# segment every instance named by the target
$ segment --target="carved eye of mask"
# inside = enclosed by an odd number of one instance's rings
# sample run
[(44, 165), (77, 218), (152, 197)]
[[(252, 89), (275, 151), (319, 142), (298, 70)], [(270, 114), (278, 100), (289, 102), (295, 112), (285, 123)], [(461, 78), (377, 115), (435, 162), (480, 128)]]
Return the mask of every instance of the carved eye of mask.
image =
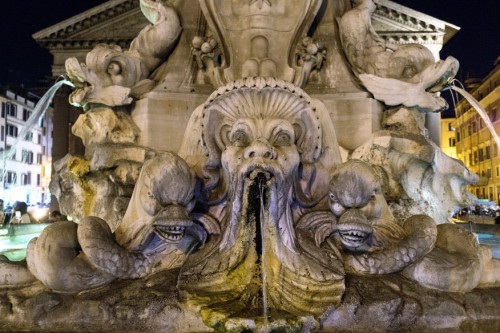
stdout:
[(280, 131), (275, 137), (273, 144), (275, 146), (290, 146), (292, 143), (292, 136), (288, 133), (284, 131)]
[(241, 129), (237, 129), (231, 136), (231, 143), (236, 146), (240, 147), (244, 147), (249, 145), (250, 141), (248, 136), (246, 132)]
[(380, 192), (376, 190), (370, 198), (368, 202), (365, 206), (361, 208), (361, 211), (369, 218), (373, 218), (380, 217), (382, 211), (382, 207), (377, 201), (377, 194)]
[(330, 193), (330, 199), (331, 201), (330, 206), (331, 210), (334, 215), (338, 216), (342, 215), (345, 210), (345, 208), (340, 204), (332, 193)]
[(116, 75), (121, 74), (121, 67), (119, 63), (113, 61), (111, 62), (110, 62), (108, 66), (107, 71), (110, 75)]
[(154, 197), (150, 190), (148, 186), (143, 186), (141, 189), (140, 194), (140, 198), (141, 204), (143, 208), (148, 215), (153, 216), (159, 211), (161, 207), (157, 200)]

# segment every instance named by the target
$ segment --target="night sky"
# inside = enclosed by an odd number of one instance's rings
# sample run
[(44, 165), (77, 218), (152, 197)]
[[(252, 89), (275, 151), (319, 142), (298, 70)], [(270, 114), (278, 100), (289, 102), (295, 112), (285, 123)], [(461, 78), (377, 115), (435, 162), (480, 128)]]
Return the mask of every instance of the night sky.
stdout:
[[(0, 13), (0, 29), (3, 45), (0, 55), (0, 85), (13, 84), (22, 84), (27, 87), (45, 85), (44, 80), (50, 76), (50, 66), (52, 61), (50, 53), (38, 46), (32, 38), (32, 34), (102, 3), (107, 2), (103, 0), (50, 0), (38, 1), (16, 0), (2, 0), (2, 9)], [(483, 78), (493, 67), (494, 60), (500, 55), (500, 0), (478, 0), (474, 1), (456, 0), (401, 0), (396, 2), (429, 15), (461, 27), (461, 29), (442, 50), (442, 58), (451, 54), (461, 62), (461, 70), (457, 78), (463, 80), (470, 76)]]
[(22, 84), (27, 87), (45, 86), (47, 78), (51, 75), (52, 54), (38, 45), (32, 38), (32, 34), (58, 23), (93, 7), (106, 2), (105, 0), (45, 0), (41, 1), (15, 0), (1, 0), (2, 8), (0, 12), (0, 32), (2, 40), (2, 49), (0, 53), (0, 85), (15, 84)]
[(474, 1), (456, 0), (395, 0), (395, 2), (460, 27), (458, 33), (445, 45), (440, 53), (442, 58), (452, 55), (460, 61), (460, 71), (456, 78), (463, 80), (469, 77), (483, 78), (493, 69), (495, 60), (500, 56), (500, 0), (478, 0)]

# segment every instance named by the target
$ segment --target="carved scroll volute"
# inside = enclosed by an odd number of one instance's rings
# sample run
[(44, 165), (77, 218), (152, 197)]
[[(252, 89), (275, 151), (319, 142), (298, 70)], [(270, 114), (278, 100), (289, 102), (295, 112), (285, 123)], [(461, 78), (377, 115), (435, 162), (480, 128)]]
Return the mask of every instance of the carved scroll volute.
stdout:
[(297, 75), (293, 67), (295, 59), (295, 45), (300, 42), (312, 23), (324, 0), (305, 0), (300, 2), (285, 0), (200, 0), (200, 5), (210, 28), (221, 43), (221, 47), (224, 55), (224, 60), (221, 66), (226, 81), (247, 77), (275, 77), (292, 83)]

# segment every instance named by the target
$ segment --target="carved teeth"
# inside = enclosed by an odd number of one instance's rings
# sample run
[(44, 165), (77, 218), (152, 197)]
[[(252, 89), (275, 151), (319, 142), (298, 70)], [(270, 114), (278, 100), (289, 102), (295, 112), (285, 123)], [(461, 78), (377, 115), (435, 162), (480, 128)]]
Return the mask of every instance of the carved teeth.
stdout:
[(175, 241), (180, 240), (182, 237), (182, 235), (166, 235), (168, 239)]
[(367, 236), (367, 234), (361, 231), (347, 231), (345, 232), (341, 232), (342, 237), (343, 236), (358, 237), (363, 238)]
[(180, 226), (161, 226), (160, 225), (156, 226), (157, 229), (166, 232), (174, 232), (172, 233), (179, 232), (184, 232), (185, 228), (186, 227)]
[(156, 225), (155, 228), (156, 231), (159, 236), (169, 241), (178, 241), (182, 239), (184, 235), (185, 231), (185, 227), (181, 226), (174, 226)]
[(364, 237), (365, 235), (364, 233), (355, 231), (349, 231), (351, 232), (347, 232), (348, 237), (349, 236)]
[(363, 242), (367, 239), (368, 235), (368, 234), (362, 231), (354, 230), (347, 230), (349, 231), (345, 231), (339, 232), (339, 233), (342, 239), (346, 242), (351, 244), (352, 245), (357, 245)]

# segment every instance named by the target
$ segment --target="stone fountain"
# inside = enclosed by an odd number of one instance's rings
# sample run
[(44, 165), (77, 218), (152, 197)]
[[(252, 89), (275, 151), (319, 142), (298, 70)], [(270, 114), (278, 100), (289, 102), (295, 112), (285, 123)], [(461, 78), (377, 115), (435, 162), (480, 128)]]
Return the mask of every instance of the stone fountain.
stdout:
[(112, 45), (98, 45), (88, 55), (85, 64), (69, 58), (66, 63), (68, 79), (75, 86), (69, 102), (86, 110), (72, 129), (86, 146), (86, 156), (68, 156), (56, 162), (51, 191), (58, 199), (62, 211), (74, 221), (55, 222), (29, 243), (25, 262), (0, 261), (0, 331), (211, 332), (307, 332), (311, 331), (360, 332), (492, 332), (500, 330), (500, 262), (466, 230), (448, 222), (450, 215), (473, 200), (465, 187), (478, 179), (460, 162), (444, 155), (423, 126), (428, 115), (448, 107), (439, 94), (457, 73), (458, 61), (451, 57), (436, 62), (429, 50), (420, 45), (389, 45), (379, 37), (370, 24), (375, 5), (372, 0), (359, 0), (353, 8), (350, 1), (200, 0), (193, 11), (193, 2), (140, 0), (142, 11), (151, 23), (138, 34), (127, 51)]

